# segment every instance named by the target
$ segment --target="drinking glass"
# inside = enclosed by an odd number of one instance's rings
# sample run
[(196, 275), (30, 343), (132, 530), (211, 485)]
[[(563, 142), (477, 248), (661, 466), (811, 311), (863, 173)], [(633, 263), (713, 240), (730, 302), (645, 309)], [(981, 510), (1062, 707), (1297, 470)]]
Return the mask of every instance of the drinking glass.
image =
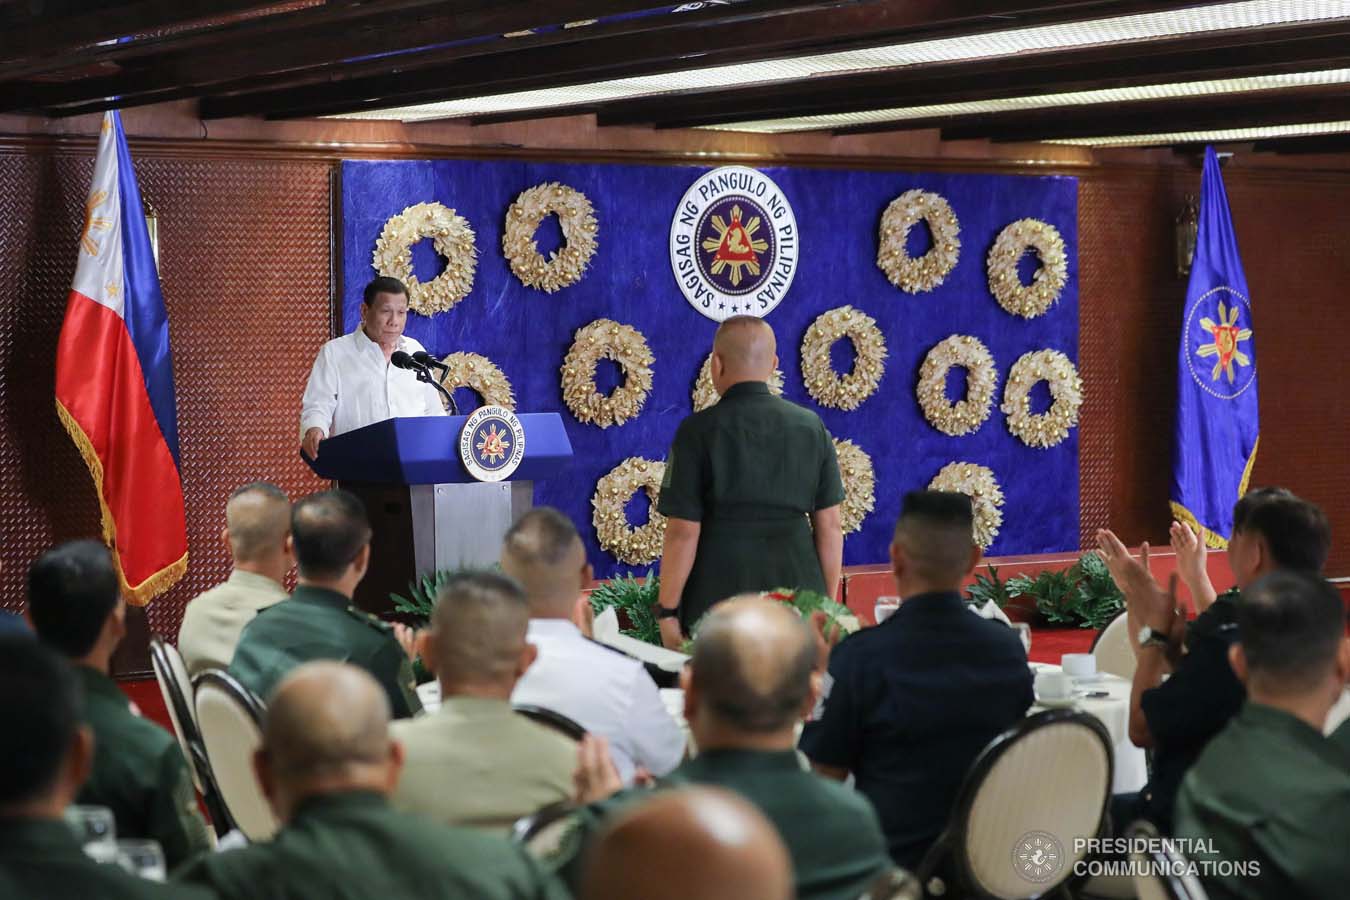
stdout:
[(97, 806), (71, 805), (65, 810), (64, 817), (67, 824), (72, 830), (86, 855), (100, 863), (117, 862), (117, 841), (114, 817), (111, 810), (105, 807)]

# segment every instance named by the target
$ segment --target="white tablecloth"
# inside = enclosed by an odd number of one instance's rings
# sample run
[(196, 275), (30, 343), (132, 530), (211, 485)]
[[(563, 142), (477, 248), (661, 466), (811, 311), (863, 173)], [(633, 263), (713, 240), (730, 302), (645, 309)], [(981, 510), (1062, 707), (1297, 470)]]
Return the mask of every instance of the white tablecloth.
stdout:
[[(1112, 742), (1114, 754), (1114, 772), (1113, 793), (1137, 792), (1145, 786), (1148, 777), (1145, 751), (1131, 743), (1128, 736), (1131, 681), (1104, 672), (1087, 679), (1075, 679), (1073, 709), (1092, 715), (1104, 725)], [(1060, 666), (1038, 663), (1030, 663), (1033, 672), (1060, 671)], [(1110, 696), (1103, 698), (1089, 698), (1086, 693), (1105, 692)], [(1034, 714), (1047, 708), (1034, 703), (1028, 712)]]

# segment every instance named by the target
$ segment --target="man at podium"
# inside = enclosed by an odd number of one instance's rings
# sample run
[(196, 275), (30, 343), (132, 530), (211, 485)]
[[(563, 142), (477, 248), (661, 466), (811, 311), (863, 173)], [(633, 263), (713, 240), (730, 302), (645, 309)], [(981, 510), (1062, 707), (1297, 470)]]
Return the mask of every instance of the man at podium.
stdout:
[(408, 289), (397, 279), (381, 276), (371, 281), (364, 289), (360, 327), (347, 335), (328, 341), (321, 349), (315, 361), (303, 396), (300, 426), (301, 447), (312, 459), (317, 457), (321, 440), (393, 417), (446, 415), (439, 394), (431, 385), (418, 381), (415, 371), (395, 366), (390, 360), (397, 350), (410, 355), (425, 350), (419, 342), (404, 335), (409, 303)]

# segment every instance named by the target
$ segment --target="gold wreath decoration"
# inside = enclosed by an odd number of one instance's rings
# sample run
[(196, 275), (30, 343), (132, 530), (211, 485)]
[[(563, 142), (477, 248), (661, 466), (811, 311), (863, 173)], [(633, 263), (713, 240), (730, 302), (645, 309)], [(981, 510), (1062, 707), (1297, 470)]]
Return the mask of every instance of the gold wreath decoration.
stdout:
[[(1081, 379), (1074, 365), (1064, 354), (1054, 350), (1045, 349), (1024, 354), (1013, 365), (1004, 389), (1004, 398), (1001, 408), (1006, 415), (1009, 431), (1031, 447), (1048, 448), (1057, 445), (1067, 438), (1071, 429), (1078, 424), (1078, 414), (1083, 400)], [(1053, 401), (1047, 412), (1038, 415), (1031, 413), (1029, 391), (1041, 379), (1047, 382)]]
[[(932, 291), (941, 284), (957, 264), (961, 247), (959, 222), (946, 199), (935, 193), (918, 190), (908, 190), (892, 201), (882, 216), (877, 264), (893, 285), (909, 293)], [(920, 257), (910, 257), (905, 244), (909, 231), (921, 221), (926, 222), (932, 235), (932, 246)]]
[[(921, 366), (916, 392), (920, 406), (928, 422), (939, 431), (952, 436), (961, 436), (978, 430), (991, 413), (997, 382), (997, 373), (992, 355), (979, 339), (968, 335), (952, 335), (935, 345), (926, 356)], [(966, 393), (964, 399), (952, 404), (946, 396), (947, 373), (954, 365), (967, 369)]]
[(839, 468), (845, 491), (845, 497), (841, 507), (841, 528), (844, 535), (858, 531), (867, 515), (875, 509), (875, 473), (870, 455), (850, 440), (835, 438), (834, 442)]
[(971, 499), (974, 517), (974, 541), (984, 549), (988, 549), (997, 537), (1002, 523), (1002, 514), (999, 508), (1004, 504), (1004, 495), (991, 469), (984, 466), (967, 462), (952, 462), (943, 467), (928, 485), (928, 490), (947, 491), (965, 494)]
[[(551, 293), (579, 282), (596, 250), (598, 226), (593, 206), (584, 194), (560, 183), (552, 182), (535, 186), (521, 193), (508, 210), (502, 240), (503, 252), (514, 273), (524, 285)], [(543, 219), (550, 214), (557, 214), (565, 244), (545, 259), (538, 250), (535, 235)]]
[[(657, 510), (661, 482), (664, 476), (665, 463), (631, 456), (600, 478), (592, 498), (593, 520), (599, 545), (623, 563), (637, 565), (652, 563), (661, 557), (666, 519)], [(639, 490), (646, 490), (649, 502), (648, 522), (635, 529), (629, 524), (625, 510), (626, 503)]]
[[(654, 358), (643, 335), (631, 326), (602, 318), (594, 321), (578, 330), (561, 369), (561, 377), (564, 402), (577, 420), (604, 428), (623, 423), (639, 414), (652, 387)], [(608, 395), (599, 393), (594, 380), (596, 365), (601, 358), (614, 359), (623, 369), (625, 382)]]
[[(820, 405), (845, 410), (855, 410), (876, 391), (882, 376), (887, 352), (884, 339), (873, 318), (848, 305), (824, 312), (808, 327), (802, 343), (801, 362), (804, 381), (808, 392)], [(840, 376), (832, 369), (829, 348), (837, 341), (844, 338), (851, 339), (855, 350), (855, 365), (849, 374)]]
[[(720, 399), (720, 395), (716, 390), (711, 377), (711, 354), (708, 355), (702, 365), (691, 396), (693, 408), (695, 412), (701, 411), (715, 405)], [(768, 383), (771, 393), (775, 396), (781, 396), (783, 392), (783, 373), (776, 368)]]
[[(1029, 218), (1012, 222), (1001, 231), (989, 253), (987, 267), (989, 289), (999, 304), (1008, 312), (1029, 319), (1039, 317), (1058, 301), (1067, 281), (1067, 261), (1064, 242), (1057, 229), (1049, 223)], [(1027, 249), (1036, 251), (1041, 264), (1029, 286), (1023, 284), (1017, 271), (1018, 262)]]
[[(387, 221), (376, 243), (372, 264), (380, 275), (393, 277), (404, 283), (409, 291), (409, 309), (426, 316), (451, 309), (471, 291), (476, 269), (475, 235), (467, 220), (436, 201), (410, 206)], [(446, 267), (439, 276), (425, 284), (420, 283), (412, 270), (411, 247), (424, 238), (431, 238), (436, 251), (446, 260)]]
[(476, 392), (482, 400), (482, 405), (497, 405), (515, 411), (515, 402), (511, 384), (500, 368), (487, 358), (478, 354), (457, 351), (446, 356), (442, 361), (448, 370), (441, 375), (439, 381), (448, 392), (461, 387), (466, 387)]

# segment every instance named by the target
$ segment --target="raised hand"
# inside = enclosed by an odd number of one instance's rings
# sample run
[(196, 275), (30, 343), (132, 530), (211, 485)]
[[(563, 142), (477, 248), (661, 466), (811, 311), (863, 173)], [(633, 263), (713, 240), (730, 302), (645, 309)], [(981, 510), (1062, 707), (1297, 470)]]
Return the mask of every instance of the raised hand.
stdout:
[(606, 738), (588, 733), (579, 744), (577, 766), (573, 773), (574, 799), (579, 806), (605, 800), (623, 788), (623, 783), (609, 753), (609, 746)]

